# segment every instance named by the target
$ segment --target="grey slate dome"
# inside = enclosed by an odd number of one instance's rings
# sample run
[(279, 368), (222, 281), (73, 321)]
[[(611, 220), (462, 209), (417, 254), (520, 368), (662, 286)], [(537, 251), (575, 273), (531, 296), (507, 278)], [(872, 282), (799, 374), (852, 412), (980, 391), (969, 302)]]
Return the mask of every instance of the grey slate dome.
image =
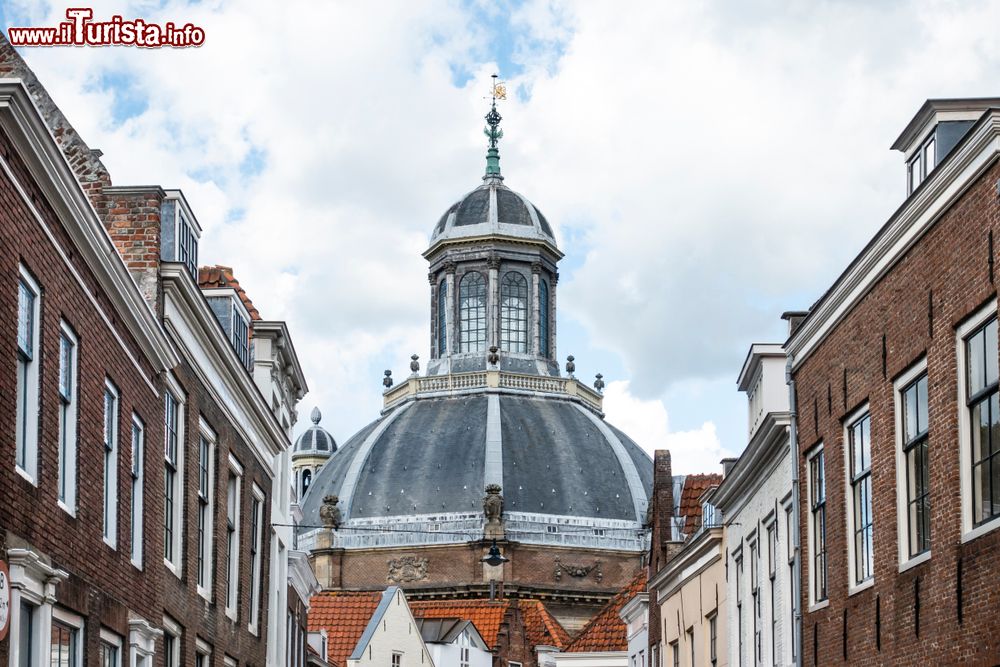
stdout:
[(546, 218), (527, 198), (503, 185), (500, 178), (487, 178), (485, 183), (469, 193), (449, 208), (440, 219), (432, 233), (431, 246), (441, 240), (450, 240), (465, 237), (475, 237), (495, 235), (546, 241), (556, 246), (555, 236)]
[[(538, 533), (563, 524), (617, 528), (633, 537), (643, 521), (652, 487), (652, 460), (630, 438), (577, 401), (512, 393), (475, 393), (463, 396), (415, 399), (392, 409), (357, 433), (320, 469), (303, 504), (304, 525), (321, 525), (319, 511), (325, 496), (337, 495), (347, 524), (371, 525), (439, 523), (454, 525), (481, 524), (484, 489), (489, 482), (501, 485), (509, 536), (525, 542), (539, 542)], [(599, 539), (593, 529), (586, 534), (597, 547), (624, 548), (613, 530), (602, 531)]]
[(319, 425), (321, 418), (321, 413), (318, 408), (314, 407), (310, 416), (313, 425), (300, 435), (294, 446), (294, 453), (308, 453), (331, 454), (337, 451), (338, 447), (332, 435)]

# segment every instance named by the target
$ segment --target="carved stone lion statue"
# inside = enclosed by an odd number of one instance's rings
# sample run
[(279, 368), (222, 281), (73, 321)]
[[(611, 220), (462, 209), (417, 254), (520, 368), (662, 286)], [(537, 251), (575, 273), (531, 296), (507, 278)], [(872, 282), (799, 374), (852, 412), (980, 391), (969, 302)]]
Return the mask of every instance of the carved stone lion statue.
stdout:
[(338, 529), (342, 523), (342, 514), (341, 510), (338, 506), (339, 498), (335, 495), (330, 495), (325, 497), (319, 511), (319, 515), (325, 527), (329, 529)]
[(500, 494), (502, 488), (497, 484), (490, 484), (485, 487), (486, 495), (483, 500), (483, 507), (485, 516), (488, 522), (499, 522), (503, 511), (503, 498)]

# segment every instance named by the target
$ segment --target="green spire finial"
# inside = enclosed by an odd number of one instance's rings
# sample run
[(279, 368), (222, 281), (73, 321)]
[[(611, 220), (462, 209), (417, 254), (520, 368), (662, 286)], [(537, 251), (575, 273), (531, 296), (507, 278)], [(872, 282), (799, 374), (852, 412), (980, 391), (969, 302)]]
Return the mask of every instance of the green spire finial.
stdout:
[(506, 92), (504, 84), (497, 81), (497, 75), (494, 73), (491, 92), (492, 100), (491, 108), (485, 118), (488, 126), (483, 131), (489, 139), (489, 147), (487, 153), (487, 165), (484, 180), (492, 178), (502, 179), (499, 162), (498, 142), (503, 136), (503, 131), (498, 127), (502, 119), (496, 107), (496, 101), (506, 99)]

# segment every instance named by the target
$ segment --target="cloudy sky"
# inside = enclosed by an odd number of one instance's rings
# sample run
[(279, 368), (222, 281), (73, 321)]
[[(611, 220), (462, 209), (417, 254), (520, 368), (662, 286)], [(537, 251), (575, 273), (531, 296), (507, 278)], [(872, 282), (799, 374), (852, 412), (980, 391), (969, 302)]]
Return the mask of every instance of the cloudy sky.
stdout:
[[(502, 168), (508, 185), (531, 198), (555, 225), (563, 252), (559, 300), (559, 355), (575, 354), (579, 377), (605, 374), (607, 417), (648, 449), (670, 447), (677, 473), (716, 470), (720, 457), (739, 453), (746, 442), (746, 407), (734, 383), (750, 342), (784, 340), (781, 311), (809, 307), (904, 198), (904, 166), (888, 147), (926, 97), (995, 95), (1000, 61), (1000, 4), (972, 2), (546, 2), (182, 2), (95, 3), (95, 19), (120, 15), (203, 26), (207, 42), (198, 49), (72, 48), (22, 49), (22, 53), (89, 145), (101, 148), (116, 185), (155, 183), (183, 189), (204, 228), (201, 262), (231, 265), (266, 319), (287, 319), (311, 388), (301, 413), (320, 405), (326, 426), (341, 442), (378, 413), (383, 368), (405, 376), (410, 353), (428, 354), (428, 290), (423, 251), (433, 224), (453, 201), (477, 185), (484, 166), (483, 118), (490, 74), (498, 71), (512, 92), (503, 106)], [(0, 7), (2, 26), (56, 25), (66, 5), (6, 0)]]

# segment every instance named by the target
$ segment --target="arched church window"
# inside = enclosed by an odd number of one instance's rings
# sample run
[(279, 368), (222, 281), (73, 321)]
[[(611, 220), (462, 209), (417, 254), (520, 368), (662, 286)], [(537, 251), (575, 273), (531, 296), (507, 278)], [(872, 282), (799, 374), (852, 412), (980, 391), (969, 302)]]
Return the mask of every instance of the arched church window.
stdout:
[(503, 276), (500, 289), (501, 349), (511, 352), (520, 353), (527, 352), (527, 313), (528, 293), (527, 282), (522, 274), (511, 271)]
[(486, 283), (482, 275), (477, 272), (471, 272), (462, 277), (459, 292), (459, 308), (460, 342), (461, 351), (466, 352), (484, 351), (486, 345), (486, 310), (487, 292)]
[(302, 485), (301, 494), (303, 497), (306, 493), (311, 483), (312, 472), (308, 469), (305, 469), (302, 474)]
[(446, 315), (447, 309), (447, 285), (446, 281), (442, 281), (439, 286), (438, 293), (437, 313), (438, 356), (440, 357), (445, 355), (447, 350), (447, 319)]
[(547, 284), (544, 280), (539, 280), (539, 351), (541, 356), (545, 357), (549, 357), (549, 296)]

